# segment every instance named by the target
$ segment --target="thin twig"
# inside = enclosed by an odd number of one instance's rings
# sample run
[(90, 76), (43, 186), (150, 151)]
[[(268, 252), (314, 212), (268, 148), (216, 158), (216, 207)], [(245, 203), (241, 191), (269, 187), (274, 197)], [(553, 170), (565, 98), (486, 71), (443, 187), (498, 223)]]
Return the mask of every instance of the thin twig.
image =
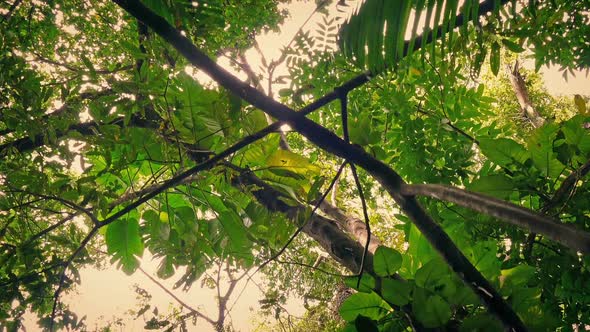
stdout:
[(176, 301), (183, 307), (187, 309), (194, 316), (201, 317), (213, 326), (216, 322), (215, 321), (203, 314), (186, 303), (179, 298), (171, 291), (161, 283), (144, 270), (141, 266), (138, 266), (138, 270), (144, 274), (148, 279), (154, 283), (170, 296)]

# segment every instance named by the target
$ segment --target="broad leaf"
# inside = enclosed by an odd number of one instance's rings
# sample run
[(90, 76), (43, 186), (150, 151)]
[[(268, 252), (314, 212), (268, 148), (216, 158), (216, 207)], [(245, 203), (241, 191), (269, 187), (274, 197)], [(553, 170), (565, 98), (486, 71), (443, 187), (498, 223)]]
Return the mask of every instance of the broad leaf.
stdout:
[(139, 224), (137, 219), (128, 216), (127, 218), (118, 220), (108, 225), (106, 236), (107, 252), (113, 255), (112, 261), (118, 261), (118, 266), (127, 274), (132, 274), (139, 265), (139, 261), (137, 257), (141, 257), (144, 249), (143, 242), (140, 235), (139, 228)]
[(482, 176), (472, 181), (468, 188), (471, 190), (482, 193), (497, 197), (497, 198), (506, 199), (509, 197), (513, 190), (514, 186), (514, 182), (510, 178), (503, 174), (494, 174), (492, 175)]
[(450, 306), (443, 298), (438, 295), (429, 295), (425, 289), (418, 287), (414, 293), (414, 300), (412, 304), (412, 311), (424, 326), (428, 328), (432, 328), (441, 326), (447, 323), (451, 317), (452, 313)]
[(492, 139), (488, 138), (481, 138), (479, 146), (483, 154), (491, 161), (501, 166), (507, 166), (514, 162), (523, 163), (529, 156), (529, 154), (524, 147), (511, 139), (503, 138)]
[(374, 293), (356, 293), (348, 297), (342, 304), (339, 309), (339, 313), (343, 319), (350, 322), (356, 319), (359, 314), (374, 320), (378, 320), (384, 317), (391, 309), (379, 296)]
[(379, 246), (376, 251), (374, 255), (373, 263), (375, 272), (378, 276), (385, 277), (390, 276), (396, 273), (402, 265), (402, 256), (397, 250), (387, 247), (383, 246)]
[(382, 280), (382, 289), (381, 293), (384, 299), (389, 302), (399, 306), (405, 305), (409, 303), (411, 298), (411, 293), (413, 286), (412, 284), (406, 281), (387, 278)]

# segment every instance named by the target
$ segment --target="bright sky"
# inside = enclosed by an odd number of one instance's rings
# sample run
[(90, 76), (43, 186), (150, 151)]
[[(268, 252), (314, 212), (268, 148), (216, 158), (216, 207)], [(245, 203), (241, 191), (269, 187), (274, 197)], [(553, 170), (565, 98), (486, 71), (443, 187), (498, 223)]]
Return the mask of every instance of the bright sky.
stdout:
[[(136, 309), (136, 295), (133, 290), (133, 285), (137, 284), (149, 291), (153, 297), (151, 302), (157, 305), (161, 313), (166, 312), (170, 305), (179, 306), (174, 300), (139, 271), (128, 277), (122, 272), (113, 267), (103, 270), (87, 268), (80, 271), (82, 282), (76, 293), (63, 297), (80, 317), (87, 315), (86, 323), (90, 329), (101, 326), (99, 322), (112, 319), (131, 309)], [(286, 45), (313, 10), (314, 2), (296, 2), (288, 6), (291, 16), (281, 28), (281, 34), (272, 33), (261, 36), (257, 39), (268, 62), (279, 57), (281, 47)], [(256, 286), (250, 284), (243, 291), (231, 313), (234, 328), (240, 331), (249, 331), (253, 329), (252, 319), (256, 313), (262, 295)], [(575, 93), (582, 94), (590, 94), (590, 79), (581, 73), (565, 82), (557, 70), (544, 68), (543, 73), (546, 79), (546, 85), (551, 93), (571, 95)], [(196, 282), (188, 292), (174, 290), (175, 295), (194, 308), (215, 319), (217, 307), (215, 290), (200, 287), (200, 283)], [(120, 331), (143, 331), (144, 321), (140, 318), (136, 320), (128, 319), (124, 320), (125, 326)], [(158, 262), (149, 259), (147, 251), (141, 267), (154, 277)], [(200, 320), (195, 327), (188, 323), (189, 331), (215, 331), (207, 322)], [(252, 50), (246, 53), (254, 71), (256, 71), (260, 62), (258, 53)], [(294, 302), (287, 306), (292, 314), (300, 315), (304, 310), (300, 303)], [(177, 273), (174, 277), (162, 282), (169, 290), (181, 274)], [(28, 331), (37, 330), (34, 320), (29, 316), (25, 323)], [(230, 299), (230, 303), (234, 302), (244, 285), (244, 278)], [(220, 63), (227, 68), (227, 59), (222, 59)], [(313, 27), (313, 21), (307, 25)]]

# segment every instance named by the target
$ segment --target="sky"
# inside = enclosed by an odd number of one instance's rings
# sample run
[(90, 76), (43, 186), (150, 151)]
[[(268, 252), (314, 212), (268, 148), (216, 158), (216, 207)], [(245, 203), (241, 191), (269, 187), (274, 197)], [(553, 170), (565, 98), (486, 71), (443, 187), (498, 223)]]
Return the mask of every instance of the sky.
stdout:
[[(82, 285), (73, 293), (63, 296), (64, 301), (70, 305), (80, 317), (87, 315), (86, 322), (89, 328), (100, 327), (104, 322), (112, 319), (131, 309), (136, 309), (136, 296), (132, 285), (137, 284), (149, 291), (153, 297), (151, 302), (157, 305), (161, 313), (166, 312), (172, 305), (179, 306), (172, 298), (140, 272), (128, 276), (113, 266), (102, 270), (87, 268), (80, 270)], [(313, 11), (315, 2), (295, 2), (288, 6), (291, 15), (282, 27), (280, 33), (268, 33), (257, 38), (267, 61), (279, 58), (281, 46), (286, 46), (294, 34)], [(243, 290), (231, 313), (231, 318), (234, 328), (240, 331), (251, 331), (255, 326), (253, 322), (262, 294), (252, 282), (245, 287), (245, 277), (230, 299), (230, 303), (234, 302), (238, 294)], [(574, 93), (590, 95), (590, 79), (581, 72), (566, 82), (557, 68), (542, 68), (547, 89), (553, 94), (573, 95)], [(215, 319), (217, 307), (215, 290), (200, 287), (200, 283), (196, 282), (188, 292), (174, 290), (175, 295), (194, 308)], [(136, 320), (124, 319), (125, 327), (120, 331), (143, 331), (144, 321), (140, 318)], [(141, 266), (146, 272), (154, 276), (157, 269), (157, 261), (151, 259), (146, 251)], [(301, 303), (292, 300), (286, 308), (293, 314), (301, 315), (304, 311)], [(188, 325), (190, 331), (214, 331), (210, 324), (201, 320), (196, 326)], [(255, 72), (260, 62), (258, 53), (252, 50), (246, 54)], [(27, 331), (37, 331), (35, 319), (29, 316), (26, 320)], [(181, 274), (177, 274), (171, 278), (162, 282), (169, 290)], [(228, 60), (222, 58), (219, 63), (228, 68)], [(254, 281), (260, 283), (260, 279), (255, 276)], [(313, 20), (307, 24), (313, 28)]]

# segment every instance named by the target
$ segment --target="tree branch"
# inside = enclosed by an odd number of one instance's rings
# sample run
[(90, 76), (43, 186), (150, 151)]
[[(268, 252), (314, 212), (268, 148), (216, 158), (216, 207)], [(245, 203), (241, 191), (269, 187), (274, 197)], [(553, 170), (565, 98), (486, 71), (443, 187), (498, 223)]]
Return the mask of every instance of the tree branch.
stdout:
[(182, 306), (187, 309), (192, 316), (196, 316), (202, 318), (210, 324), (214, 326), (216, 322), (207, 316), (201, 313), (187, 304), (179, 298), (171, 291), (168, 289), (161, 283), (140, 267), (137, 269), (144, 274), (148, 279), (154, 283), (170, 296)]
[(590, 253), (590, 234), (581, 230), (562, 224), (557, 221), (536, 213), (533, 211), (499, 199), (483, 194), (471, 192), (458, 188), (444, 185), (432, 184), (417, 184), (415, 185), (403, 185), (401, 192), (405, 195), (413, 195), (426, 196), (453, 203), (501, 219), (519, 227), (527, 229), (533, 232), (542, 234), (566, 246), (584, 253)]
[(513, 67), (507, 65), (507, 70), (506, 70), (508, 77), (518, 101), (523, 115), (526, 119), (530, 120), (534, 128), (541, 127), (545, 122), (545, 120), (538, 112), (534, 107), (531, 101), (525, 81), (523, 77), (520, 73), (519, 63), (517, 59), (515, 62)]
[[(429, 216), (413, 197), (408, 197), (401, 194), (400, 189), (405, 183), (396, 172), (364, 151), (347, 143), (328, 130), (286, 106), (269, 98), (252, 87), (242, 82), (218, 65), (192, 44), (190, 40), (182, 35), (164, 19), (153, 12), (136, 0), (112, 0), (129, 13), (143, 22), (179, 51), (192, 64), (213, 78), (217, 83), (268, 114), (287, 123), (314, 144), (328, 152), (345, 159), (360, 166), (377, 179), (399, 205), (401, 210), (409, 217), (451, 267), (474, 291), (492, 312), (506, 327), (515, 331), (525, 331), (526, 328), (520, 319), (503, 298), (459, 250), (442, 228)], [(492, 10), (494, 0), (480, 5), (480, 13), (484, 7)], [(424, 41), (416, 37), (414, 48), (419, 48)], [(457, 25), (463, 24), (463, 20), (461, 14), (461, 19), (457, 17)]]

